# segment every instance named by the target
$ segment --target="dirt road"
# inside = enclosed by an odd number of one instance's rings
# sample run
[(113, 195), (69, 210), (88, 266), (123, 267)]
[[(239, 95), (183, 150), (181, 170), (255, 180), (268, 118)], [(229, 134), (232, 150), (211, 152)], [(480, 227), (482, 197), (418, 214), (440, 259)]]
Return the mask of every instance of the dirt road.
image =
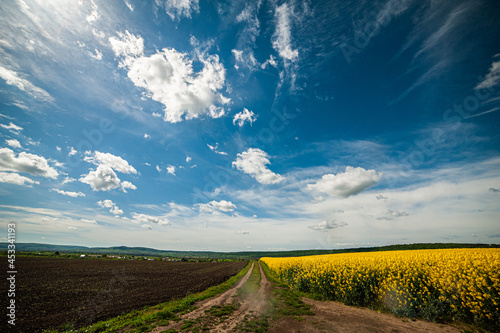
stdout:
[(457, 333), (462, 331), (455, 327), (422, 321), (398, 318), (389, 314), (382, 314), (368, 309), (349, 307), (337, 302), (317, 301), (305, 298), (299, 301), (309, 305), (313, 315), (303, 315), (299, 321), (296, 316), (279, 315), (276, 309), (284, 305), (283, 299), (279, 299), (273, 291), (277, 287), (270, 283), (265, 275), (260, 263), (253, 263), (249, 271), (235, 286), (218, 296), (199, 303), (196, 309), (182, 316), (180, 321), (164, 327), (157, 327), (151, 332), (194, 332), (198, 331), (213, 332), (273, 332), (277, 333), (294, 332), (354, 332), (358, 333), (379, 332), (420, 332)]

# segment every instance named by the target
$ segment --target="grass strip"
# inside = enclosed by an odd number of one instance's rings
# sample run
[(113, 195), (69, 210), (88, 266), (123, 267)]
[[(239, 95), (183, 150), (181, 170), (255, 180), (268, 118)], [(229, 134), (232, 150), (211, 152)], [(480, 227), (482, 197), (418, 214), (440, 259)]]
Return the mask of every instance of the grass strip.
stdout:
[(143, 309), (134, 311), (106, 320), (98, 322), (89, 326), (76, 329), (65, 326), (58, 330), (45, 330), (44, 333), (54, 333), (58, 332), (69, 333), (95, 333), (100, 332), (104, 333), (122, 331), (141, 333), (139, 332), (148, 332), (157, 326), (164, 326), (168, 325), (170, 321), (179, 321), (182, 314), (187, 313), (195, 309), (194, 305), (195, 303), (218, 295), (229, 289), (246, 274), (251, 266), (252, 262), (249, 262), (247, 266), (238, 273), (221, 284), (209, 288), (199, 293), (189, 295), (182, 299), (178, 300), (174, 300), (153, 306), (144, 307)]

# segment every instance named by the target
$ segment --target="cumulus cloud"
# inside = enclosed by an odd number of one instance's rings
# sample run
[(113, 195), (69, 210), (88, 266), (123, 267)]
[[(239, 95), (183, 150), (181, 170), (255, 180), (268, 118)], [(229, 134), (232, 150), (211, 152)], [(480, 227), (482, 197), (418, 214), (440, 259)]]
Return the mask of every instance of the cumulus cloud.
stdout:
[(156, 166), (156, 170), (161, 173), (162, 171), (162, 170), (157, 164)]
[(7, 145), (8, 145), (14, 148), (22, 148), (22, 147), (19, 141), (15, 139), (10, 139), (5, 141)]
[(182, 18), (182, 17), (191, 18), (192, 13), (199, 13), (199, 0), (156, 0), (156, 4), (164, 8), (167, 15), (173, 20)]
[(493, 62), (489, 70), (489, 71), (483, 81), (478, 84), (475, 88), (476, 89), (485, 89), (490, 88), (500, 83), (500, 61), (497, 61)]
[(315, 224), (308, 227), (316, 231), (318, 231), (325, 232), (329, 230), (347, 226), (348, 224), (342, 221), (335, 221), (337, 220), (327, 221), (325, 220)]
[(63, 181), (62, 180), (62, 184), (70, 183), (76, 181), (76, 179), (69, 177), (65, 177)]
[(41, 88), (33, 84), (28, 80), (20, 77), (18, 73), (14, 71), (1, 66), (0, 67), (0, 78), (6, 81), (7, 84), (15, 86), (19, 89), (27, 93), (33, 97), (42, 101), (49, 102), (53, 102), (54, 100), (52, 96), (48, 92)]
[(70, 147), (70, 150), (68, 154), (70, 156), (76, 155), (78, 152), (73, 148), (75, 147)]
[(210, 149), (211, 150), (217, 154), (224, 155), (228, 155), (227, 153), (219, 150), (218, 148), (218, 144), (217, 142), (215, 146), (214, 146), (207, 144), (207, 145)]
[(121, 190), (125, 193), (127, 193), (127, 191), (125, 190), (130, 189), (135, 190), (138, 188), (135, 185), (128, 181), (122, 181), (120, 187), (121, 185)]
[(91, 170), (87, 175), (83, 175), (79, 180), (80, 182), (85, 183), (91, 186), (94, 191), (107, 191), (118, 188), (120, 185), (120, 180), (117, 176), (113, 169), (108, 166), (104, 165), (99, 165), (95, 171)]
[(132, 222), (139, 223), (154, 223), (160, 225), (170, 225), (170, 222), (168, 218), (164, 217), (153, 216), (145, 214), (140, 214), (133, 212), (132, 215)]
[(186, 161), (185, 159), (186, 163), (188, 163), (193, 159), (189, 156), (186, 156)]
[(145, 225), (147, 224), (143, 225), (140, 227), (147, 230), (152, 230), (152, 227), (149, 225)]
[(297, 60), (299, 55), (298, 50), (292, 48), (291, 25), (291, 19), (293, 8), (286, 3), (284, 3), (277, 7), (275, 13), (276, 24), (275, 31), (273, 35), (272, 42), (273, 47), (283, 59), (293, 62)]
[(97, 224), (97, 221), (92, 219), (87, 219), (83, 218), (79, 220), (82, 222), (83, 222), (91, 224)]
[(175, 166), (169, 165), (165, 168), (167, 169), (167, 173), (171, 174), (175, 176), (176, 174), (175, 175), (176, 170)]
[(133, 174), (137, 174), (137, 170), (132, 166), (128, 162), (122, 158), (109, 153), (103, 153), (96, 150), (92, 156), (85, 156), (84, 160), (90, 163), (97, 165), (104, 165), (109, 167), (115, 170), (115, 171), (127, 174), (131, 173)]
[(125, 160), (118, 156), (113, 155), (109, 153), (104, 153), (96, 151), (91, 155), (85, 157), (84, 160), (97, 166), (96, 170), (92, 170), (86, 175), (82, 175), (79, 181), (90, 185), (94, 191), (109, 191), (120, 187), (123, 192), (127, 193), (126, 189), (136, 189), (135, 185), (128, 181), (121, 181), (116, 174), (115, 171), (127, 174), (134, 173), (132, 174), (137, 174), (137, 170)]
[[(144, 89), (147, 97), (164, 105), (164, 120), (173, 123), (180, 122), (183, 118), (192, 119), (204, 115), (208, 115), (213, 118), (222, 117), (225, 113), (223, 106), (231, 101), (219, 92), (225, 86), (225, 69), (217, 55), (208, 55), (203, 52), (196, 52), (196, 59), (191, 59), (184, 53), (179, 52), (171, 48), (165, 48), (148, 57), (144, 55), (144, 43), (142, 37), (138, 37), (126, 31), (125, 33), (119, 33), (117, 37), (111, 37), (109, 41), (116, 56), (121, 58), (120, 66), (128, 69), (128, 76), (135, 86)], [(196, 74), (193, 69), (193, 60), (202, 64), (202, 69)]]
[(85, 194), (81, 192), (74, 192), (61, 190), (53, 188), (52, 191), (54, 191), (60, 194), (67, 196), (74, 197), (72, 198), (81, 197), (85, 197)]
[(145, 133), (144, 135), (144, 139), (150, 139), (151, 137), (149, 134)]
[(47, 178), (56, 179), (58, 175), (57, 171), (49, 165), (47, 161), (44, 157), (28, 153), (22, 152), (16, 157), (13, 151), (8, 148), (0, 148), (0, 171), (8, 171), (26, 173), (37, 176), (42, 176)]
[(232, 202), (224, 200), (220, 200), (222, 201), (210, 201), (209, 203), (205, 204), (197, 204), (198, 208), (200, 212), (206, 212), (213, 213), (218, 211), (223, 212), (230, 212), (234, 211), (237, 207)]
[(9, 125), (1, 124), (0, 125), (3, 128), (10, 130), (14, 132), (18, 132), (22, 130), (23, 130), (23, 128), (14, 124), (15, 123), (10, 122)]
[(273, 172), (265, 166), (270, 163), (268, 154), (260, 149), (256, 148), (249, 148), (247, 151), (237, 154), (237, 159), (231, 164), (239, 170), (250, 175), (260, 183), (263, 184), (273, 184), (280, 183), (286, 179), (282, 176)]
[(97, 204), (102, 208), (107, 208), (111, 209), (108, 211), (114, 215), (121, 215), (123, 214), (123, 210), (119, 209), (119, 208), (112, 200), (106, 199), (107, 200), (98, 201)]
[(249, 110), (245, 108), (240, 112), (235, 115), (233, 119), (233, 125), (239, 124), (237, 126), (242, 127), (245, 123), (246, 122), (250, 123), (251, 126), (253, 124), (252, 123), (256, 121), (256, 117), (253, 111), (249, 111)]
[(332, 174), (326, 174), (314, 184), (308, 184), (307, 189), (331, 195), (345, 198), (359, 193), (376, 184), (381, 177), (381, 173), (378, 173), (374, 170), (366, 170), (360, 167), (355, 168), (348, 166), (344, 173)]
[(9, 183), (18, 185), (22, 185), (39, 184), (39, 182), (33, 180), (27, 177), (22, 176), (16, 173), (4, 172), (0, 172), (0, 183)]

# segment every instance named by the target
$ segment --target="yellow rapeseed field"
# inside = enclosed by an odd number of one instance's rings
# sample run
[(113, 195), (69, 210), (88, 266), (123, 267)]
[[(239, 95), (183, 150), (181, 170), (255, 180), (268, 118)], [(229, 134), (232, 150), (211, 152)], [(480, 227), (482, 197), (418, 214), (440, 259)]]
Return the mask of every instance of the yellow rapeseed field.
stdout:
[(500, 322), (500, 249), (443, 249), (441, 250), (418, 250), (354, 253), (282, 258), (265, 258), (261, 259), (283, 282), (296, 289), (314, 294), (324, 299), (337, 300), (349, 305), (365, 306), (376, 309), (383, 308), (397, 314), (413, 317), (425, 318), (433, 321), (452, 320), (474, 323), (497, 330)]

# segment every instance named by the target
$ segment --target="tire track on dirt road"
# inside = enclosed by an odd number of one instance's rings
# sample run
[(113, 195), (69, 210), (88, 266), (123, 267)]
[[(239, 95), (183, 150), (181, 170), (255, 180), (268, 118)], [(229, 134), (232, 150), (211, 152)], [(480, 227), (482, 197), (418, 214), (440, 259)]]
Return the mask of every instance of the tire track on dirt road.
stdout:
[(243, 298), (241, 305), (231, 316), (215, 328), (212, 332), (233, 332), (238, 325), (240, 323), (248, 316), (256, 317), (261, 314), (266, 312), (269, 308), (271, 293), (271, 285), (264, 272), (260, 263), (258, 262), (261, 278), (258, 291)]

